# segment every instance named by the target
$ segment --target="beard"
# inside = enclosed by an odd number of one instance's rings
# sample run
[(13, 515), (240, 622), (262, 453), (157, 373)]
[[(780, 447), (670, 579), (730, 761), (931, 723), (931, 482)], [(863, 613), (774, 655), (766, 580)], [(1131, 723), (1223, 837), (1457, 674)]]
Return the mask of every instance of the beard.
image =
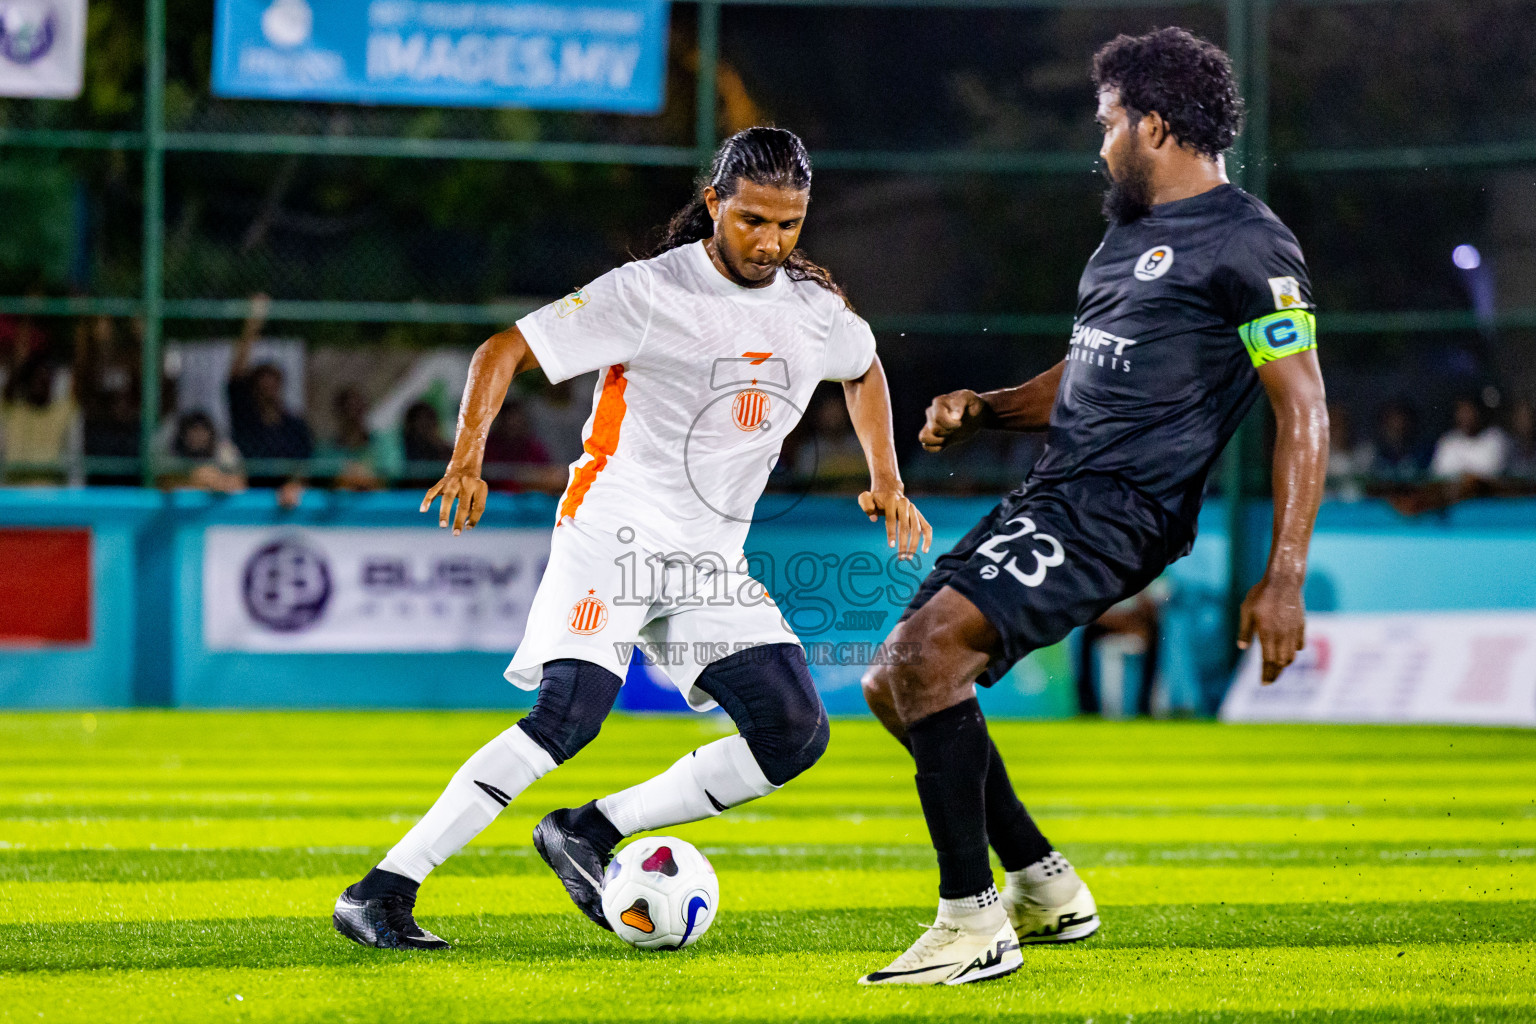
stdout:
[(1117, 178), (1109, 173), (1106, 166), (1104, 173), (1109, 180), (1109, 186), (1103, 196), (1102, 213), (1112, 224), (1127, 225), (1150, 213), (1151, 200), (1150, 168), (1138, 153), (1123, 162), (1121, 175)]
[(732, 249), (721, 234), (715, 234), (712, 241), (730, 280), (740, 286), (748, 288), (759, 288), (767, 286), (773, 279), (782, 265), (782, 261), (774, 266), (772, 272), (762, 277), (749, 277), (746, 272), (747, 261)]

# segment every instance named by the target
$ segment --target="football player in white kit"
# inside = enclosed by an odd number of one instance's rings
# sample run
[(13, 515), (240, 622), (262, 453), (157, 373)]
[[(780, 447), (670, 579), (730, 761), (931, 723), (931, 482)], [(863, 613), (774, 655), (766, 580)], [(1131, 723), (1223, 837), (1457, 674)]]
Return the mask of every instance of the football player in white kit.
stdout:
[(535, 828), (534, 844), (587, 916), (604, 928), (599, 879), (623, 836), (698, 820), (770, 793), (814, 764), (828, 744), (828, 718), (810, 679), (803, 650), (769, 595), (746, 571), (742, 543), (781, 446), (821, 380), (843, 381), (850, 416), (870, 466), (871, 485), (857, 500), (872, 522), (884, 515), (888, 542), (905, 559), (931, 544), (931, 527), (903, 492), (893, 442), (889, 395), (872, 333), (827, 273), (795, 249), (810, 199), (811, 164), (801, 141), (791, 132), (758, 126), (731, 137), (716, 154), (708, 182), (671, 223), (657, 255), (621, 266), (483, 343), (470, 366), (452, 461), (421, 507), (440, 499), (440, 524), (459, 533), (480, 521), (488, 492), (480, 472), (488, 430), (515, 375), (539, 367), (552, 383), (601, 369), (584, 445), (559, 504), (549, 560), (507, 679), (540, 695), (529, 714), (470, 757), (427, 813), (366, 877), (338, 897), (333, 920), (340, 933), (362, 944), (386, 948), (444, 948), (449, 944), (417, 926), (412, 913), (418, 887), (431, 871), (482, 831), (510, 801), (593, 739), (616, 700), (633, 645), (643, 643), (694, 709), (725, 708), (740, 732), (692, 751), (651, 780), (577, 808), (554, 811)]

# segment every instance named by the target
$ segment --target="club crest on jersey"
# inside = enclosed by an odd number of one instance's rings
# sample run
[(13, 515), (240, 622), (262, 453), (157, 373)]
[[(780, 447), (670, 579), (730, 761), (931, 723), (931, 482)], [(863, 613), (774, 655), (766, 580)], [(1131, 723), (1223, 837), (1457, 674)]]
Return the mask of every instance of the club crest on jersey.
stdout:
[(594, 596), (596, 592), (589, 590), (588, 594), (576, 603), (571, 610), (568, 617), (568, 625), (571, 632), (581, 635), (591, 635), (603, 629), (608, 619), (608, 611), (604, 602)]
[(1295, 308), (1306, 308), (1307, 304), (1302, 296), (1298, 280), (1292, 276), (1268, 278), (1268, 282), (1274, 298), (1276, 310), (1285, 310)]
[(1148, 250), (1139, 257), (1134, 267), (1134, 275), (1136, 279), (1144, 282), (1154, 280), (1166, 274), (1174, 263), (1174, 250), (1169, 245), (1158, 245)]
[(570, 315), (587, 304), (588, 300), (582, 288), (558, 300), (555, 305), (555, 310), (557, 317), (564, 318)]
[(733, 420), (738, 429), (745, 431), (755, 431), (763, 427), (771, 405), (770, 397), (764, 392), (756, 389), (747, 389), (738, 393), (734, 399), (732, 411)]

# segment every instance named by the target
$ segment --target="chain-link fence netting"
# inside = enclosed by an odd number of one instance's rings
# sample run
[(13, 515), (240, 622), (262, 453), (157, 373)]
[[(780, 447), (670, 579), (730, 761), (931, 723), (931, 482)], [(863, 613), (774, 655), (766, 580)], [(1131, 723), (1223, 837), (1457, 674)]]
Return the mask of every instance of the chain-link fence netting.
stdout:
[(1453, 144), (1500, 143), (1536, 138), (1536, 61), (1536, 4), (1529, 0), (1470, 0), (1456, 3), (1278, 3), (1270, 16), (1269, 56), (1273, 150), (1370, 147), (1412, 147)]
[[(212, 4), (170, 0), (167, 10), (162, 276), (148, 284), (167, 300), (159, 406), (139, 430), (143, 320), (74, 315), (74, 300), (117, 299), (84, 311), (135, 314), (144, 291), (144, 4), (121, 0), (91, 3), (84, 91), (77, 101), (0, 100), (0, 347), (8, 396), (67, 396), (76, 408), (47, 479), (131, 480), (143, 435), (158, 459), (173, 459), (187, 417), (206, 416), (215, 441), (235, 447), (246, 480), (365, 483), (341, 471), (381, 435), (370, 465), (378, 482), (418, 480), (442, 454), (469, 351), (496, 327), (650, 249), (658, 228), (691, 195), (700, 51), (696, 5), (673, 8), (664, 110), (652, 117), (511, 109), (476, 110), (237, 100), (211, 95)], [(1224, 42), (1226, 4), (939, 9), (743, 4), (721, 9), (715, 134), (766, 121), (801, 131), (821, 165), (804, 243), (876, 325), (892, 381), (898, 433), (911, 439), (934, 392), (1021, 381), (1062, 354), (1081, 268), (1102, 234), (1088, 55), (1112, 34), (1177, 23)], [(1317, 147), (1514, 143), (1536, 136), (1533, 0), (1476, 0), (1463, 4), (1275, 4), (1249, 11), (1266, 24), (1268, 101), (1252, 151), (1266, 155), (1270, 201), (1303, 242), (1317, 289), (1332, 398), (1361, 435), (1410, 406), (1420, 456), (1453, 418), (1458, 395), (1475, 396), (1481, 415), (1518, 432), (1522, 398), (1536, 395), (1530, 310), (1536, 310), (1536, 188), (1528, 165), (1442, 155), (1412, 168), (1319, 170)], [(238, 445), (228, 389), (244, 312), (257, 294), (279, 302), (255, 348), (280, 375), (281, 410), (308, 430), (309, 446)], [(420, 158), (318, 154), (292, 138), (637, 144), (661, 148), (585, 162), (447, 158), (427, 147)], [(558, 487), (589, 398), (579, 387), (547, 400), (534, 390), (509, 418), (507, 451), (534, 436), (549, 459), (509, 473), (509, 486)], [(924, 486), (965, 490), (1015, 478), (1035, 442), (983, 441), (946, 463), (917, 461)], [(786, 456), (784, 474), (830, 479), (821, 456)], [(807, 413), (827, 431), (840, 430), (833, 401)], [(964, 172), (921, 160), (960, 154)], [(1020, 154), (1056, 154), (1019, 174)]]
[(1210, 4), (1169, 5), (1130, 9), (1071, 10), (990, 7), (961, 9), (751, 5), (727, 6), (722, 13), (722, 59), (735, 77), (721, 82), (729, 120), (731, 96), (739, 94), (743, 109), (736, 122), (762, 115), (801, 132), (812, 149), (923, 151), (957, 150), (1097, 152), (1099, 141), (1091, 110), (1090, 54), (1118, 32), (1139, 32), (1175, 23), (1219, 42), (1226, 32), (1222, 7)]
[(223, 298), (263, 291), (281, 299), (461, 303), (479, 303), (529, 296), (558, 297), (655, 242), (651, 231), (689, 198), (690, 173), (688, 169), (587, 165), (178, 153), (167, 158), (165, 291), (172, 298)]

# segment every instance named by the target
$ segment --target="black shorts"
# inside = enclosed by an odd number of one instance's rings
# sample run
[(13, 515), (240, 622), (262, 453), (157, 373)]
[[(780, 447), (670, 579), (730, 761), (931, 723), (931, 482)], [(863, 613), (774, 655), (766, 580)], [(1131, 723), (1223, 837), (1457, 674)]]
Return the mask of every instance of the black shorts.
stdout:
[(1062, 641), (1073, 628), (1091, 623), (1118, 602), (1139, 592), (1160, 575), (1168, 563), (1187, 550), (1188, 539), (1163, 508), (1114, 477), (1096, 476), (1046, 484), (1036, 482), (1008, 495), (948, 552), (940, 556), (900, 619), (907, 619), (945, 585), (972, 601), (999, 633), (1003, 647), (976, 682), (990, 687), (1026, 654)]

